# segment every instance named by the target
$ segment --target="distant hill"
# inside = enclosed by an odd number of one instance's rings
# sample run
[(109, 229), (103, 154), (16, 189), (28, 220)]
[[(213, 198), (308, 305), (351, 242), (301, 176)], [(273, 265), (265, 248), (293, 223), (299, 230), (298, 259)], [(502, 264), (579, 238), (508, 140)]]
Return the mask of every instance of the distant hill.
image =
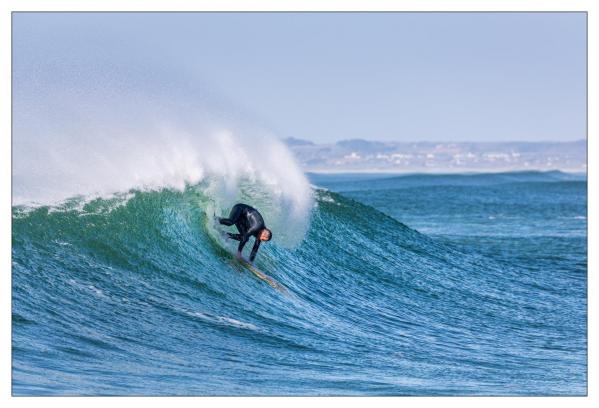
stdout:
[(495, 171), (530, 170), (545, 170), (586, 171), (587, 149), (586, 140), (567, 142), (445, 142), (392, 142), (372, 141), (359, 139), (345, 140), (329, 144), (318, 144), (302, 139), (289, 138), (284, 141), (293, 152), (305, 170), (319, 172), (406, 172), (417, 171), (422, 172)]
[(284, 139), (284, 141), (287, 145), (292, 146), (299, 146), (314, 145), (314, 143), (310, 141), (307, 140), (290, 137), (291, 138)]

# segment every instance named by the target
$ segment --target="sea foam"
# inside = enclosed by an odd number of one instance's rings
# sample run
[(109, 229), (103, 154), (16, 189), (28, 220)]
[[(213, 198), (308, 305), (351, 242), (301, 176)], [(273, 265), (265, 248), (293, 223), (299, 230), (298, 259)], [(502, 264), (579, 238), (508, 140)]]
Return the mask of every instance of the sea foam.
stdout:
[[(213, 199), (212, 212), (223, 216), (236, 201), (244, 200), (265, 210), (268, 225), (283, 244), (294, 245), (303, 238), (313, 204), (312, 189), (289, 150), (273, 133), (224, 110), (221, 103), (218, 109), (213, 109), (203, 92), (182, 81), (161, 82), (151, 71), (141, 75), (122, 73), (107, 76), (104, 69), (100, 74), (91, 69), (85, 71), (87, 79), (70, 85), (63, 74), (53, 77), (43, 73), (17, 76), (14, 86), (13, 176), (13, 205), (53, 205), (75, 196), (89, 197), (110, 195), (131, 190), (183, 189), (201, 183)], [(102, 85), (97, 83), (101, 75)]]

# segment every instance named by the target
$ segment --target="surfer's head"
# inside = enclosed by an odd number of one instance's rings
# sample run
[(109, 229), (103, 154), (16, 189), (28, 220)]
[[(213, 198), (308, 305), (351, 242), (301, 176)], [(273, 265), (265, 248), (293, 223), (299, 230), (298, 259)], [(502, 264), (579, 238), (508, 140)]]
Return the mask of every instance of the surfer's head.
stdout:
[(272, 232), (267, 228), (263, 228), (260, 233), (259, 238), (261, 241), (270, 241), (272, 238)]

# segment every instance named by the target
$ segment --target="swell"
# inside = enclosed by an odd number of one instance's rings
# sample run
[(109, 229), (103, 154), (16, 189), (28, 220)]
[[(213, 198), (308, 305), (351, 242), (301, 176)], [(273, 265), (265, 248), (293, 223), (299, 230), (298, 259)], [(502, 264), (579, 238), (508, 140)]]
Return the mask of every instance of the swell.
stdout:
[[(566, 388), (558, 373), (547, 373), (537, 354), (540, 348), (552, 348), (544, 357), (581, 364), (579, 338), (580, 320), (554, 313), (556, 307), (569, 310), (574, 307), (559, 290), (583, 291), (582, 282), (549, 281), (508, 263), (498, 263), (423, 235), (373, 208), (332, 192), (317, 190), (309, 230), (297, 247), (287, 248), (274, 241), (262, 247), (255, 265), (289, 288), (290, 297), (277, 292), (239, 265), (211, 230), (211, 199), (200, 186), (188, 186), (185, 190), (133, 191), (126, 196), (88, 201), (74, 200), (59, 207), (13, 207), (13, 384), (17, 393), (25, 393), (41, 379), (35, 372), (41, 367), (49, 367), (40, 393), (127, 394), (241, 394), (388, 393), (475, 393), (491, 380), (496, 393), (510, 393), (504, 375), (532, 380), (532, 391), (545, 389), (547, 380)], [(532, 303), (529, 297), (532, 287), (542, 294)], [(113, 383), (99, 381), (109, 373)]]

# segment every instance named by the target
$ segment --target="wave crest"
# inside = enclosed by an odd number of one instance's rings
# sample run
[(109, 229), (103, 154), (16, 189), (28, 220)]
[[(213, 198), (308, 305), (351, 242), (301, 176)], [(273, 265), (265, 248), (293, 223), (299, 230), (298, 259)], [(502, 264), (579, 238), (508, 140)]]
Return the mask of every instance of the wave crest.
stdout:
[(35, 86), (19, 86), (15, 91), (13, 149), (13, 205), (54, 205), (75, 196), (103, 197), (133, 190), (152, 190), (171, 189), (182, 191), (188, 186), (202, 185), (209, 199), (208, 210), (221, 215), (225, 214), (235, 202), (244, 201), (270, 214), (269, 226), (284, 245), (295, 245), (303, 238), (313, 203), (312, 191), (306, 178), (286, 146), (271, 132), (208, 112), (199, 96), (174, 83), (151, 88), (140, 80), (127, 81), (115, 81), (103, 87), (94, 86), (92, 80), (85, 89), (72, 90), (51, 86), (42, 81)]

